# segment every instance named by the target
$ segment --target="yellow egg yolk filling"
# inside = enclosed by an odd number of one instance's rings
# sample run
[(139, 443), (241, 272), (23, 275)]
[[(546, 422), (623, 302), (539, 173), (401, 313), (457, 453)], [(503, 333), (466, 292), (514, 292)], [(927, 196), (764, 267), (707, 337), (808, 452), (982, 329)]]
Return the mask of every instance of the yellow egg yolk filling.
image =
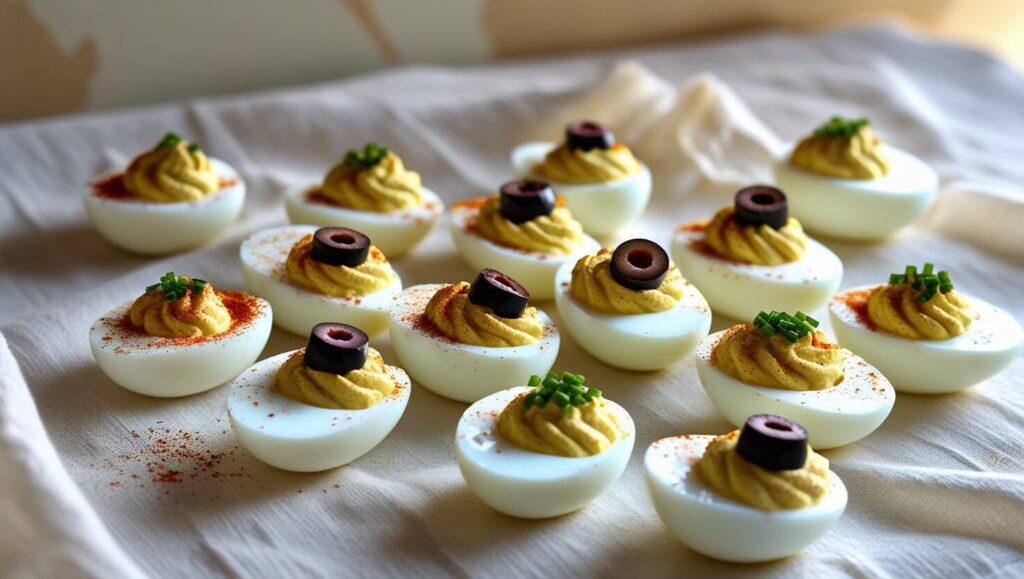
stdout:
[(481, 236), (497, 244), (525, 251), (553, 254), (567, 254), (580, 245), (583, 238), (583, 228), (566, 207), (556, 206), (549, 215), (536, 217), (522, 223), (515, 223), (505, 218), (500, 211), (500, 198), (496, 196), (489, 199), (481, 208), (475, 223), (476, 229)]
[(800, 141), (791, 154), (789, 161), (792, 166), (820, 175), (842, 179), (863, 180), (879, 179), (890, 172), (890, 163), (886, 155), (882, 141), (876, 136), (870, 126), (864, 125), (850, 137), (837, 136), (812, 135)]
[(200, 292), (189, 290), (172, 302), (168, 302), (162, 290), (156, 289), (147, 292), (135, 300), (131, 306), (129, 316), (132, 326), (148, 335), (168, 338), (210, 336), (216, 335), (228, 330), (232, 324), (231, 315), (219, 296), (215, 293), (211, 284), (206, 283)]
[(313, 292), (326, 296), (350, 298), (365, 296), (387, 288), (394, 282), (396, 275), (383, 253), (376, 246), (371, 246), (365, 262), (357, 266), (331, 265), (314, 260), (310, 254), (313, 238), (313, 234), (308, 234), (297, 242), (290, 250), (286, 263), (286, 271), (289, 279), (296, 285)]
[(294, 400), (310, 405), (328, 409), (355, 410), (367, 409), (381, 402), (395, 390), (395, 383), (392, 377), (387, 373), (381, 355), (374, 348), (369, 348), (365, 364), (359, 369), (352, 370), (343, 375), (314, 370), (306, 366), (304, 359), (304, 350), (298, 350), (279, 368), (274, 385), (278, 392)]
[(196, 147), (191, 150), (187, 141), (179, 140), (174, 146), (158, 146), (134, 159), (123, 175), (124, 186), (130, 193), (144, 200), (162, 203), (187, 202), (200, 200), (220, 188), (220, 177), (204, 153)]
[(906, 283), (877, 286), (868, 297), (866, 310), (869, 321), (876, 327), (886, 332), (903, 338), (915, 340), (946, 340), (962, 335), (967, 332), (973, 320), (973, 314), (966, 298), (954, 290), (945, 293), (937, 292), (923, 304), (917, 300), (922, 291)]
[(470, 302), (468, 295), (470, 284), (462, 281), (439, 289), (432, 297), (425, 308), (424, 315), (439, 331), (449, 338), (467, 345), (499, 347), (512, 347), (529, 345), (535, 343), (543, 337), (544, 325), (538, 316), (536, 308), (528, 306), (518, 318), (505, 318), (495, 315), (491, 309)]
[(718, 211), (705, 230), (705, 242), (719, 256), (732, 261), (760, 265), (779, 265), (800, 260), (806, 255), (807, 238), (799, 222), (793, 218), (789, 218), (784, 226), (777, 230), (766, 224), (762, 224), (758, 226), (741, 224), (735, 217), (734, 206), (729, 206)]
[(827, 459), (808, 448), (808, 458), (802, 468), (788, 470), (766, 470), (742, 457), (736, 452), (739, 430), (716, 437), (709, 445), (703, 456), (693, 467), (703, 483), (712, 490), (730, 499), (763, 511), (791, 510), (809, 507), (818, 503), (829, 493), (829, 464)]
[(608, 148), (596, 148), (586, 151), (569, 147), (564, 144), (557, 147), (546, 155), (543, 162), (534, 167), (533, 172), (538, 176), (557, 183), (582, 184), (615, 181), (631, 176), (641, 170), (641, 166), (628, 147), (621, 143), (617, 143)]
[(501, 436), (518, 447), (531, 452), (567, 457), (584, 457), (600, 454), (625, 435), (604, 398), (596, 397), (581, 405), (561, 408), (552, 400), (542, 407), (532, 406), (528, 409), (524, 407), (523, 400), (528, 392), (516, 398), (504, 409), (499, 417), (497, 428)]
[(753, 325), (744, 324), (731, 328), (715, 346), (711, 355), (712, 364), (728, 375), (747, 384), (772, 388), (803, 391), (828, 389), (837, 385), (844, 379), (844, 354), (842, 349), (829, 341), (822, 332), (809, 333), (793, 343), (777, 332), (766, 339)]
[(620, 314), (632, 314), (653, 313), (667, 310), (676, 306), (682, 298), (685, 284), (679, 271), (672, 265), (658, 288), (647, 290), (634, 290), (619, 284), (611, 274), (610, 267), (613, 250), (605, 247), (595, 254), (585, 256), (578, 260), (572, 271), (570, 292), (574, 299), (586, 307), (603, 313)]
[(420, 174), (406, 169), (401, 159), (393, 153), (389, 152), (378, 163), (368, 168), (355, 168), (342, 161), (335, 165), (324, 178), (320, 191), (326, 198), (343, 207), (364, 211), (383, 213), (415, 207), (423, 204), (423, 192)]

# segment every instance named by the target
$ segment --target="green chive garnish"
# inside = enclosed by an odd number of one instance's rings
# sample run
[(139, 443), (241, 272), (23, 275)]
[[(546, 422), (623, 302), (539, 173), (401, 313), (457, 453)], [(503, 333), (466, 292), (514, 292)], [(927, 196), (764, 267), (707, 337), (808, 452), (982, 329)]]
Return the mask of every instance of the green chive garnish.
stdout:
[(177, 276), (172, 272), (168, 272), (161, 277), (159, 283), (146, 286), (146, 293), (154, 291), (158, 289), (162, 291), (167, 302), (173, 302), (182, 297), (190, 290), (196, 293), (202, 292), (208, 283), (202, 279), (183, 276)]
[(926, 303), (938, 293), (948, 293), (954, 289), (953, 284), (949, 277), (948, 271), (944, 270), (934, 273), (934, 263), (925, 263), (918, 274), (916, 266), (907, 265), (903, 274), (890, 274), (889, 285), (909, 284), (913, 289), (921, 291), (916, 300), (921, 304)]
[(190, 153), (195, 153), (199, 151), (200, 147), (198, 143), (192, 142), (187, 148)]
[(769, 313), (762, 311), (755, 316), (752, 325), (767, 339), (777, 332), (791, 342), (795, 342), (807, 335), (814, 332), (820, 322), (809, 315), (798, 311), (794, 316), (784, 312), (773, 311)]
[(165, 135), (157, 145), (157, 148), (170, 148), (174, 147), (183, 140), (181, 136), (176, 133), (172, 132), (167, 132)]
[(355, 170), (363, 170), (371, 168), (383, 160), (389, 152), (387, 148), (376, 143), (370, 142), (365, 145), (362, 151), (356, 150), (351, 150), (347, 151), (343, 159), (343, 163), (349, 168)]
[(816, 137), (845, 138), (849, 138), (853, 136), (863, 128), (869, 125), (870, 121), (866, 118), (851, 119), (847, 119), (840, 116), (833, 116), (828, 122), (816, 128), (812, 135)]
[(581, 406), (602, 395), (600, 389), (584, 386), (585, 376), (564, 371), (560, 377), (552, 371), (543, 379), (537, 375), (532, 376), (527, 384), (536, 389), (524, 397), (523, 402), (525, 410), (534, 407), (542, 408), (551, 402), (568, 412), (575, 406)]

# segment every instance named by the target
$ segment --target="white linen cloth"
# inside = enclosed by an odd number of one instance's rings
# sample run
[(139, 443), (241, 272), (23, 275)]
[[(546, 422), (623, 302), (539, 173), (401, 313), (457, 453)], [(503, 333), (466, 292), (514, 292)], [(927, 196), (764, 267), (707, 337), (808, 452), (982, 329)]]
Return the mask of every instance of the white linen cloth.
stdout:
[[(1024, 317), (1020, 216), (1024, 175), (1024, 78), (990, 56), (885, 28), (859, 28), (811, 36), (768, 33), (668, 47), (467, 69), (410, 68), (314, 87), (0, 127), (0, 326), (11, 351), (0, 344), (0, 570), (4, 576), (504, 576), (975, 576), (1024, 574), (1024, 367), (1020, 360), (1000, 376), (961, 394), (936, 397), (901, 395), (882, 428), (859, 443), (824, 453), (850, 490), (849, 509), (830, 534), (798, 556), (766, 565), (736, 566), (705, 559), (675, 542), (658, 520), (644, 487), (641, 461), (649, 442), (679, 433), (725, 433), (730, 427), (704, 396), (691, 359), (659, 373), (630, 373), (603, 366), (565, 335), (556, 368), (579, 371), (630, 412), (637, 424), (637, 448), (624, 476), (604, 496), (578, 513), (548, 521), (521, 521), (493, 512), (467, 491), (451, 451), (455, 424), (465, 407), (415, 387), (405, 416), (385, 442), (350, 466), (319, 474), (289, 474), (260, 464), (236, 446), (225, 416), (225, 387), (185, 399), (161, 400), (138, 396), (113, 385), (93, 363), (86, 336), (89, 324), (169, 270), (205, 277), (221, 288), (241, 288), (237, 244), (255, 230), (285, 222), (280, 198), (285, 185), (317, 181), (344, 150), (374, 140), (388, 144), (448, 202), (493, 191), (510, 173), (508, 151), (530, 137), (558, 138), (564, 120), (588, 115), (608, 122), (655, 170), (655, 192), (647, 215), (620, 236), (642, 235), (664, 243), (677, 223), (709, 214), (730, 200), (735, 185), (768, 179), (767, 164), (783, 139), (794, 139), (833, 114), (869, 115), (883, 138), (928, 160), (950, 184), (932, 216), (890, 242), (865, 246), (826, 240), (847, 266), (843, 287), (876, 282), (909, 263), (932, 261), (951, 270), (959, 288)], [(250, 191), (241, 220), (211, 245), (186, 254), (154, 259), (129, 255), (106, 244), (88, 225), (80, 201), (85, 182), (154, 143), (167, 130), (179, 130), (240, 170)], [(407, 284), (470, 279), (442, 224), (414, 254), (394, 263)], [(264, 357), (302, 346), (302, 339), (275, 329)], [(388, 362), (397, 361), (386, 336), (373, 340)], [(30, 393), (51, 441), (41, 435)]]

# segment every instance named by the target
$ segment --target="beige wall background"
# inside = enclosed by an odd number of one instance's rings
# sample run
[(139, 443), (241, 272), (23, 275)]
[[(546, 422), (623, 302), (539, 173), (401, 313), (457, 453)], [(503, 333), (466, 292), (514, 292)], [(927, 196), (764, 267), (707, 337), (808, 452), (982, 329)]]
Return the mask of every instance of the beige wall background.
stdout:
[(384, 67), (412, 63), (458, 64), (690, 38), (769, 25), (805, 29), (883, 18), (899, 20), (924, 32), (972, 43), (999, 53), (1019, 66), (1024, 65), (1024, 0), (335, 0), (0, 0), (0, 121), (4, 121), (325, 80)]

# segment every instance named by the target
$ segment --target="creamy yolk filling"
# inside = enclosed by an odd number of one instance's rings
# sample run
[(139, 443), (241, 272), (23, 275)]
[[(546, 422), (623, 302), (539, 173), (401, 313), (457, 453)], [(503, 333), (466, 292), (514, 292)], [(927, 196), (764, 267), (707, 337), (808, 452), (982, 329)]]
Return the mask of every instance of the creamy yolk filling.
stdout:
[(381, 402), (395, 390), (395, 383), (386, 370), (381, 355), (374, 348), (369, 348), (364, 366), (359, 369), (352, 370), (343, 375), (310, 369), (304, 362), (304, 350), (296, 351), (281, 367), (276, 375), (275, 387), (280, 393), (299, 402), (327, 409), (354, 410), (367, 409)]
[(170, 338), (185, 337), (212, 336), (228, 330), (232, 323), (231, 315), (219, 296), (215, 293), (211, 284), (206, 283), (200, 292), (189, 290), (170, 303), (160, 288), (149, 291), (137, 298), (130, 307), (129, 316), (132, 326), (150, 336)]
[(586, 151), (569, 147), (563, 144), (548, 153), (542, 163), (536, 166), (533, 171), (538, 176), (554, 182), (574, 184), (580, 184), (616, 181), (634, 174), (640, 170), (641, 166), (628, 147), (621, 143), (617, 143), (606, 149), (596, 148)]
[(131, 193), (144, 200), (163, 203), (198, 201), (220, 188), (219, 176), (204, 153), (184, 140), (178, 140), (174, 146), (159, 146), (137, 157), (129, 166), (123, 176), (124, 187)]
[(387, 288), (394, 282), (396, 276), (384, 254), (376, 246), (371, 246), (366, 261), (358, 266), (331, 265), (314, 260), (310, 254), (314, 234), (308, 234), (297, 242), (290, 251), (286, 263), (286, 271), (289, 279), (295, 284), (303, 288), (322, 295), (348, 298), (365, 296)]
[(679, 271), (672, 265), (658, 288), (647, 290), (634, 290), (623, 286), (617, 282), (611, 274), (610, 267), (613, 249), (604, 248), (595, 254), (582, 257), (573, 268), (571, 279), (570, 291), (573, 298), (587, 307), (600, 312), (616, 314), (636, 314), (660, 312), (676, 306), (682, 298), (685, 284)]
[(812, 135), (800, 141), (791, 154), (789, 161), (792, 166), (825, 176), (844, 179), (863, 180), (879, 179), (890, 172), (890, 164), (881, 141), (869, 126), (864, 125), (851, 136), (847, 137), (840, 136)]
[(918, 300), (922, 290), (914, 289), (909, 283), (877, 286), (868, 297), (867, 306), (867, 317), (874, 326), (899, 337), (916, 340), (946, 340), (962, 335), (967, 332), (973, 319), (973, 314), (966, 298), (954, 290), (945, 293), (937, 292), (923, 304)]
[(735, 217), (734, 206), (729, 206), (718, 211), (705, 230), (705, 242), (718, 255), (731, 261), (761, 265), (779, 265), (800, 260), (806, 255), (807, 238), (799, 222), (793, 218), (789, 218), (785, 225), (777, 230), (766, 224), (762, 224), (758, 226), (741, 224)]
[(730, 376), (747, 384), (772, 388), (802, 391), (827, 389), (837, 385), (844, 379), (844, 352), (835, 344), (830, 342), (822, 332), (808, 333), (793, 343), (777, 332), (766, 339), (753, 325), (743, 324), (728, 331), (715, 346), (711, 355), (711, 363)]
[(341, 161), (328, 172), (322, 183), (321, 192), (326, 198), (343, 207), (359, 210), (383, 213), (419, 206), (423, 203), (423, 192), (420, 174), (406, 169), (401, 159), (393, 153), (389, 152), (381, 160), (371, 167), (365, 168), (355, 168)]
[(494, 314), (490, 309), (470, 302), (468, 295), (470, 284), (462, 281), (439, 289), (432, 297), (425, 308), (424, 315), (445, 336), (461, 343), (469, 345), (497, 347), (510, 347), (530, 345), (541, 339), (544, 331), (544, 326), (537, 313), (536, 308), (528, 305), (519, 318), (503, 318)]
[(773, 471), (764, 469), (744, 459), (736, 450), (739, 429), (715, 438), (708, 446), (703, 456), (693, 467), (704, 484), (716, 492), (730, 499), (764, 511), (790, 510), (804, 508), (817, 504), (827, 495), (829, 488), (829, 464), (827, 459), (808, 448), (808, 458), (804, 465), (799, 469)]
[(498, 244), (526, 251), (553, 254), (567, 254), (580, 245), (583, 238), (583, 230), (581, 224), (574, 219), (570, 211), (560, 204), (547, 216), (540, 216), (522, 223), (515, 223), (505, 218), (500, 212), (500, 198), (496, 196), (489, 199), (481, 208), (476, 220), (476, 229), (482, 237)]
[(518, 447), (532, 452), (567, 457), (583, 457), (600, 454), (625, 435), (604, 398), (596, 397), (578, 406), (560, 407), (552, 400), (542, 407), (532, 406), (525, 409), (523, 401), (528, 392), (514, 399), (504, 410), (499, 417), (497, 428), (501, 436)]

